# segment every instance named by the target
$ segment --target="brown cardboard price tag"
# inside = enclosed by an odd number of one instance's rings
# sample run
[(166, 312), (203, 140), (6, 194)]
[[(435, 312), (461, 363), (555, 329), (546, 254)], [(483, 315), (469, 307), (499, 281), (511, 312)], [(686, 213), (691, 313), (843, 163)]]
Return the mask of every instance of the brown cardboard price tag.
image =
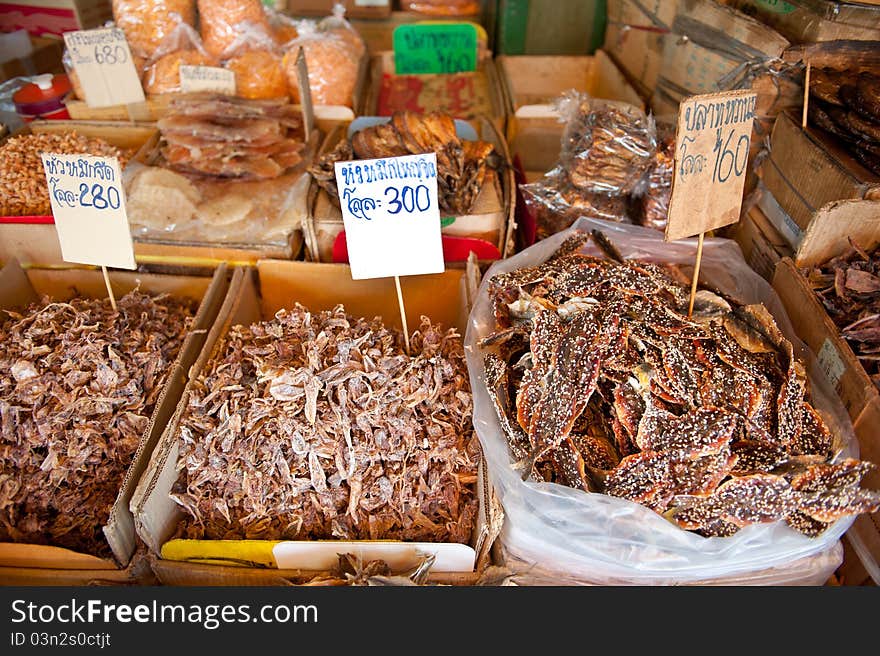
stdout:
[(746, 89), (691, 97), (681, 103), (677, 128), (673, 183), (665, 239), (669, 241), (693, 236), (734, 223), (739, 220), (757, 99), (757, 94)]

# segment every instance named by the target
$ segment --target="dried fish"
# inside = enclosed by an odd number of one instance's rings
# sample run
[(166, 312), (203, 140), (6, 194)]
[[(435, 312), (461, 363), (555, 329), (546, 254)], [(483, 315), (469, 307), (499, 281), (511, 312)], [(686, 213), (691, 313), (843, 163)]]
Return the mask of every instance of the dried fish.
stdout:
[(404, 354), (401, 334), (385, 327), (378, 318), (371, 320), (349, 317), (342, 306), (315, 314), (298, 305), (266, 321), (231, 328), (222, 347), (197, 378), (178, 432), (178, 479), (171, 495), (187, 515), (178, 532), (182, 537), (214, 539), (391, 539), (468, 543), (476, 520), (477, 500), (474, 487), (480, 451), (471, 423), (472, 403), (461, 340), (455, 330), (443, 330), (425, 317), (411, 339), (411, 355)]
[(195, 303), (162, 295), (152, 297), (134, 290), (118, 300), (118, 312), (113, 310), (109, 301), (75, 298), (67, 302), (52, 302), (48, 297), (20, 312), (6, 311), (7, 318), (0, 323), (0, 540), (61, 546), (103, 557), (112, 556), (102, 531), (172, 365), (190, 327)]
[[(743, 306), (712, 291), (701, 290), (698, 316), (687, 318), (687, 288), (674, 268), (624, 259), (605, 236), (573, 235), (544, 264), (497, 275), (488, 283), (498, 331), (482, 339), (486, 379), (519, 473), (590, 492), (600, 492), (648, 506), (685, 529), (707, 536), (729, 536), (749, 524), (782, 521), (812, 537), (819, 534), (835, 519), (880, 508), (880, 494), (857, 487), (869, 464), (852, 461), (831, 465), (835, 440), (819, 412), (812, 407), (807, 376), (793, 349), (762, 305)], [(587, 238), (595, 238), (608, 260), (579, 253)], [(860, 289), (873, 289), (873, 281), (856, 275), (851, 282)]]

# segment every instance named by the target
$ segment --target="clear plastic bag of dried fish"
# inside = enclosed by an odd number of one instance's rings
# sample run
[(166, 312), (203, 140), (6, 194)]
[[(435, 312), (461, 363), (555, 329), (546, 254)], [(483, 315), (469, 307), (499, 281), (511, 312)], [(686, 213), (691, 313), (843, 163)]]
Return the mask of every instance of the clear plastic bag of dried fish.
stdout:
[(134, 290), (118, 300), (118, 312), (113, 310), (109, 301), (78, 298), (65, 302), (52, 302), (48, 297), (20, 312), (0, 311), (0, 540), (59, 546), (102, 557), (112, 556), (102, 531), (174, 361), (190, 327), (195, 302), (163, 295), (152, 297)]
[(480, 451), (472, 426), (472, 403), (461, 338), (454, 329), (445, 330), (425, 319), (411, 338), (410, 355), (405, 354), (402, 333), (385, 327), (378, 318), (371, 320), (348, 316), (342, 306), (315, 314), (298, 305), (264, 322), (233, 326), (196, 381), (178, 430), (179, 477), (171, 496), (186, 513), (176, 537), (203, 539), (383, 539), (468, 543), (474, 529), (478, 505), (475, 487)]
[[(880, 506), (880, 493), (861, 490), (858, 483), (871, 465), (855, 460), (857, 449), (848, 417), (820, 375), (806, 376), (804, 354), (772, 289), (747, 267), (735, 243), (708, 239), (703, 257), (702, 283), (693, 317), (687, 318), (688, 274), (694, 258), (695, 243), (665, 243), (653, 229), (583, 219), (574, 228), (490, 268), (471, 315), (466, 342), (475, 398), (475, 425), (507, 517), (502, 546), (519, 561), (539, 563), (576, 580), (605, 583), (670, 583), (747, 581), (750, 574), (765, 571), (805, 557), (803, 569), (780, 574), (779, 582), (823, 582), (829, 574), (827, 554), (857, 515)], [(818, 554), (826, 570), (814, 571), (809, 556)]]
[(521, 186), (528, 207), (536, 216), (538, 239), (543, 239), (569, 227), (581, 216), (631, 223), (626, 205), (653, 161), (657, 145), (656, 127), (653, 120), (640, 109), (627, 103), (593, 99), (589, 95), (572, 91), (564, 95), (557, 103), (558, 116), (566, 123), (558, 164), (539, 181)]

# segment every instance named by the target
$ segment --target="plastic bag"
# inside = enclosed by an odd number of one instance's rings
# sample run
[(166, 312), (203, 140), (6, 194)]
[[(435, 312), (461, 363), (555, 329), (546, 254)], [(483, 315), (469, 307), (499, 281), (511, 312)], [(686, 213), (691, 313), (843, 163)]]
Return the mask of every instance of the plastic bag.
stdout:
[(234, 54), (234, 49), (242, 47), (241, 34), (246, 33), (260, 33), (271, 39), (271, 30), (266, 13), (260, 0), (198, 0), (198, 7), (200, 18), (200, 31), (204, 46), (208, 53), (220, 60)]
[(216, 66), (220, 63), (205, 51), (197, 31), (189, 25), (179, 24), (166, 37), (161, 44), (153, 53), (143, 72), (142, 81), (145, 93), (153, 95), (181, 92), (180, 79), (180, 66)]
[(403, 10), (435, 16), (468, 16), (475, 15), (480, 13), (480, 3), (475, 0), (414, 0), (401, 2)]
[(236, 80), (236, 95), (246, 98), (255, 99), (287, 98), (289, 94), (288, 80), (283, 65), (281, 56), (269, 50), (250, 50), (230, 59), (223, 65), (227, 69), (234, 72)]
[(145, 166), (134, 161), (124, 172), (127, 214), (134, 235), (158, 240), (199, 244), (243, 245), (262, 244), (286, 245), (292, 233), (300, 229), (305, 215), (309, 179), (302, 166), (271, 180), (248, 181), (223, 179), (191, 178), (158, 166)]
[(665, 231), (667, 223), (669, 205), (671, 196), (674, 166), (675, 132), (674, 124), (658, 124), (658, 130), (657, 147), (648, 170), (640, 184), (634, 191), (634, 198), (638, 208), (634, 213), (638, 224), (658, 230)]
[(196, 0), (113, 0), (112, 7), (115, 22), (125, 33), (132, 53), (146, 59), (152, 58), (165, 39), (181, 24), (193, 27), (195, 23)]
[[(570, 229), (533, 246), (512, 258), (493, 264), (484, 279), (469, 319), (465, 343), (474, 402), (474, 424), (488, 463), (490, 478), (504, 507), (506, 520), (500, 543), (526, 578), (534, 567), (550, 573), (557, 579), (602, 584), (762, 583), (768, 570), (777, 569), (776, 583), (812, 581), (827, 574), (832, 563), (816, 555), (828, 553), (855, 518), (838, 520), (816, 539), (803, 536), (782, 523), (749, 526), (728, 538), (706, 538), (683, 530), (641, 505), (601, 494), (591, 494), (552, 483), (524, 483), (512, 466), (512, 460), (485, 382), (480, 339), (494, 330), (494, 318), (488, 292), (489, 280), (496, 274), (537, 264), (547, 259), (574, 230), (600, 229), (614, 242), (624, 257), (692, 266), (695, 258), (696, 240), (665, 243), (660, 232), (639, 226), (624, 225), (591, 219), (581, 219)], [(808, 364), (813, 401), (835, 437), (838, 458), (857, 457), (858, 448), (848, 416), (803, 344), (796, 337), (781, 304), (769, 284), (748, 268), (736, 243), (722, 239), (705, 239), (700, 279), (746, 303), (762, 302), (773, 315), (780, 329), (793, 344), (797, 355)], [(801, 560), (804, 569), (785, 570), (786, 565)], [(592, 242), (585, 251), (599, 254)]]
[(337, 4), (334, 15), (316, 23), (309, 21), (302, 21), (299, 26), (299, 37), (287, 44), (284, 59), (284, 66), (288, 76), (288, 84), (295, 102), (300, 102), (297, 78), (296, 60), (300, 49), (304, 52), (308, 71), (309, 84), (313, 105), (338, 105), (352, 107), (359, 69), (359, 62), (365, 51), (365, 46), (359, 36), (342, 16), (344, 8)]
[(562, 139), (559, 161), (540, 181), (520, 186), (528, 209), (535, 215), (538, 239), (542, 239), (572, 225), (578, 217), (583, 216), (630, 223), (627, 209), (629, 198), (651, 165), (656, 151), (656, 130), (653, 120), (636, 107), (620, 102), (597, 100), (585, 94), (572, 91), (563, 95), (557, 103), (558, 114), (566, 124)]

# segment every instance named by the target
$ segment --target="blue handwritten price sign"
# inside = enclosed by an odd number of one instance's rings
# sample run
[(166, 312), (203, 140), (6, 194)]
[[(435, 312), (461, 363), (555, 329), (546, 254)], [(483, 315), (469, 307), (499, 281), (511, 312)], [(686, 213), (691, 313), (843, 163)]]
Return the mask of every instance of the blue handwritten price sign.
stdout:
[(65, 44), (70, 55), (73, 67), (85, 95), (85, 101), (91, 107), (101, 107), (130, 104), (144, 102), (145, 98), (139, 75), (134, 65), (129, 47), (123, 31), (118, 28), (105, 28), (101, 29), (77, 31), (64, 33)]
[(361, 279), (439, 273), (444, 271), (438, 198), (436, 155), (431, 153), (389, 158), (335, 163), (335, 170), (345, 228), (352, 279)]
[(751, 137), (756, 108), (757, 93), (746, 90), (692, 96), (681, 103), (677, 127), (673, 183), (665, 239), (674, 240), (693, 236), (734, 223), (739, 220), (751, 142)]
[(130, 229), (126, 213), (121, 172), (118, 159), (83, 155), (41, 154), (57, 232), (64, 260), (69, 262), (127, 269), (136, 269)]

